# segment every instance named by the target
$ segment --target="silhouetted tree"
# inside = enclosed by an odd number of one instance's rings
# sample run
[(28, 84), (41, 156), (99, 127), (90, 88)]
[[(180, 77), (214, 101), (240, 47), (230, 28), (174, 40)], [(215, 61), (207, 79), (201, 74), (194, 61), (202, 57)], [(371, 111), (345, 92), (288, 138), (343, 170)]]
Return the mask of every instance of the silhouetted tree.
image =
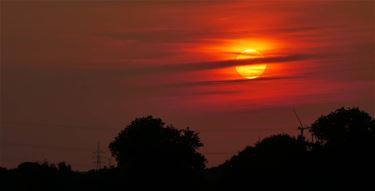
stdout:
[(350, 183), (360, 190), (364, 187), (373, 187), (373, 177), (368, 175), (375, 171), (375, 120), (367, 113), (356, 108), (341, 108), (316, 120), (309, 128), (313, 135), (317, 138), (317, 142), (311, 143), (302, 138), (296, 138), (286, 134), (279, 134), (264, 138), (253, 146), (249, 146), (218, 167), (205, 169), (206, 158), (197, 151), (203, 146), (197, 133), (188, 128), (179, 130), (171, 125), (165, 125), (161, 119), (150, 116), (141, 118), (137, 118), (121, 131), (109, 147), (118, 164), (118, 168), (106, 168), (84, 172), (73, 172), (70, 166), (63, 162), (57, 164), (28, 162), (21, 163), (17, 168), (13, 169), (0, 168), (0, 174), (1, 188), (7, 190), (113, 190), (123, 188), (143, 190), (151, 186), (155, 189), (172, 190), (242, 190), (244, 186), (253, 188), (260, 187), (264, 189), (299, 188), (311, 188), (318, 189), (325, 188), (335, 190)]
[(11, 190), (68, 190), (72, 189), (72, 178), (74, 174), (70, 166), (64, 162), (59, 163), (58, 167), (54, 164), (46, 162), (41, 163), (33, 162), (22, 162), (18, 167), (14, 169), (8, 170), (8, 179), (10, 179), (6, 183), (12, 187)]
[(253, 146), (248, 146), (222, 165), (210, 171), (212, 173), (216, 173), (216, 183), (214, 183), (219, 189), (224, 187), (228, 189), (238, 188), (249, 185), (249, 181), (253, 187), (261, 186), (263, 188), (270, 188), (273, 186), (281, 186), (282, 183), (291, 179), (298, 181), (304, 167), (304, 162), (307, 152), (306, 143), (300, 139), (284, 134), (279, 134), (264, 138)]
[(133, 178), (137, 177), (159, 179), (166, 176), (170, 179), (189, 179), (197, 173), (202, 172), (205, 167), (206, 158), (196, 150), (203, 145), (197, 133), (188, 128), (180, 130), (170, 125), (165, 125), (160, 118), (149, 117), (137, 118), (129, 125), (118, 134), (114, 141), (110, 143), (109, 147), (118, 164), (119, 169), (123, 171)]
[(63, 171), (72, 171), (71, 166), (70, 165), (65, 163), (66, 162), (60, 162), (57, 164), (58, 170)]
[(274, 158), (282, 158), (290, 156), (294, 156), (304, 152), (306, 151), (306, 145), (304, 141), (290, 136), (286, 134), (278, 134), (280, 135), (275, 135), (268, 137), (265, 138), (259, 142), (255, 145), (256, 152), (259, 157), (263, 157), (263, 158), (267, 157)]
[(328, 184), (333, 182), (337, 185), (344, 183), (356, 183), (357, 186), (367, 182), (371, 182), (371, 178), (366, 175), (372, 173), (375, 168), (375, 120), (367, 113), (358, 108), (342, 107), (326, 115), (319, 117), (310, 127), (310, 131), (317, 139), (317, 141), (312, 148), (309, 166), (312, 167), (312, 171), (321, 176), (324, 174), (330, 174), (326, 179)]
[(310, 130), (313, 134), (318, 140), (320, 144), (327, 147), (331, 149), (340, 148), (357, 147), (356, 149), (370, 146), (374, 146), (375, 136), (375, 120), (367, 113), (356, 108), (345, 108), (343, 107), (327, 115), (322, 116), (315, 121), (311, 126)]
[(227, 163), (230, 163), (231, 168), (237, 168), (241, 169), (248, 168), (269, 168), (282, 167), (286, 165), (294, 164), (299, 158), (305, 154), (306, 150), (306, 143), (294, 137), (292, 137), (286, 134), (279, 134), (264, 138), (254, 146), (249, 146), (230, 159)]

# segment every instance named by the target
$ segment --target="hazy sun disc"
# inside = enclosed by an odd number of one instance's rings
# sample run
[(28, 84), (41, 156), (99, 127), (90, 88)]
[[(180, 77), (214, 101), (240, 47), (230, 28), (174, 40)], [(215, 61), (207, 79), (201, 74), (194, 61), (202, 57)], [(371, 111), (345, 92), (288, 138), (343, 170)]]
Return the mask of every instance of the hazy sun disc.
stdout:
[[(263, 74), (267, 67), (267, 64), (254, 64), (250, 65), (246, 65), (236, 66), (236, 70), (238, 74), (247, 79), (254, 79), (259, 77), (259, 76)], [(257, 50), (251, 49), (246, 49), (237, 56), (236, 59), (243, 59), (260, 58), (264, 56), (259, 52)]]

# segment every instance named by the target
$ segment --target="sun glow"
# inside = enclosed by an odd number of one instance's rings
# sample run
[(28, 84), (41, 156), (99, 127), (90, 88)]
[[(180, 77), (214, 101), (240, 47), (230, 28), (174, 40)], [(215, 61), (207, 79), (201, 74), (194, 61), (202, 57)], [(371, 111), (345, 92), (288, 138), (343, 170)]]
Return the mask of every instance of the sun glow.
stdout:
[[(269, 57), (277, 56), (284, 53), (280, 50), (284, 50), (284, 43), (277, 39), (263, 38), (252, 38), (216, 39), (212, 40), (207, 43), (200, 44), (192, 47), (183, 47), (184, 51), (195, 51), (201, 55), (205, 55), (204, 57), (207, 61), (211, 61), (234, 60), (241, 60), (264, 57), (266, 56)], [(274, 74), (278, 69), (278, 67), (274, 65), (267, 65), (262, 63), (256, 64), (248, 63), (243, 63), (240, 65), (217, 69), (211, 72), (214, 79), (219, 77), (227, 80), (234, 79), (238, 79), (240, 75), (240, 77), (246, 79), (252, 79), (260, 77), (265, 75), (265, 71), (269, 75)]]
[[(245, 65), (237, 66), (235, 67), (238, 74), (247, 79), (253, 79), (257, 78), (263, 74), (267, 67), (267, 64), (253, 64), (251, 65)], [(247, 49), (243, 51), (235, 58), (238, 59), (245, 59), (260, 58), (264, 57), (260, 52), (254, 49)]]

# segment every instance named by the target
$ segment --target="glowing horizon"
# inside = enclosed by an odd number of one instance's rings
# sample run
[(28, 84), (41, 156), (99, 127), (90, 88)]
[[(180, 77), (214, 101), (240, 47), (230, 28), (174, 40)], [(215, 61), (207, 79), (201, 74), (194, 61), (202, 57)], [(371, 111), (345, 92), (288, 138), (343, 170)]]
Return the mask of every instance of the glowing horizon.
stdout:
[[(107, 144), (117, 130), (136, 117), (150, 115), (158, 116), (179, 127), (189, 126), (201, 134), (206, 145), (205, 152), (222, 151), (233, 153), (261, 137), (277, 132), (295, 132), (296, 123), (290, 108), (295, 107), (307, 123), (321, 114), (343, 106), (358, 106), (371, 113), (375, 113), (374, 22), (374, 1), (208, 1), (197, 2), (193, 1), (119, 1), (81, 2), (59, 1), (1, 1), (1, 83), (2, 121), (5, 143), (23, 143), (24, 147), (10, 144), (2, 147), (4, 155), (3, 164), (13, 166), (22, 160), (37, 160), (45, 158), (52, 160), (64, 158), (75, 166), (91, 157), (81, 153), (76, 155), (68, 150), (53, 150), (45, 152), (29, 145), (65, 146), (70, 147), (78, 145), (88, 149), (99, 140)], [(245, 51), (262, 53), (266, 62), (249, 65), (237, 65), (248, 56)], [(209, 166), (220, 164), (228, 156), (208, 156)], [(83, 164), (79, 169), (88, 169), (88, 164)], [(292, 59), (294, 55), (307, 55)]]

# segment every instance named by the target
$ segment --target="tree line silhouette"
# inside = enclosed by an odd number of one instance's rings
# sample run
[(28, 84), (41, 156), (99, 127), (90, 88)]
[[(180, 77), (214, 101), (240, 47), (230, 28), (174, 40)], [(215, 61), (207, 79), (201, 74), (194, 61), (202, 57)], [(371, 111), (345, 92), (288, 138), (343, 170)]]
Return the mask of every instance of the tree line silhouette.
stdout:
[(347, 108), (343, 107), (320, 117), (307, 128), (315, 139), (309, 140), (302, 135), (295, 137), (285, 134), (279, 134), (270, 136), (258, 141), (255, 145), (248, 146), (217, 167), (206, 168), (206, 158), (198, 150), (203, 146), (198, 133), (188, 128), (178, 129), (170, 125), (166, 125), (161, 119), (150, 116), (137, 118), (119, 133), (108, 146), (118, 166), (85, 172), (74, 171), (68, 164), (62, 162), (55, 165), (46, 163), (25, 162), (13, 169), (0, 168), (0, 175), (1, 187), (13, 190), (112, 190), (138, 188), (136, 189), (148, 188), (168, 190), (229, 190), (259, 188), (267, 189), (274, 188), (283, 188), (304, 190), (308, 188), (323, 189), (335, 189), (352, 186), (358, 189), (370, 185), (373, 189), (375, 162), (375, 119), (365, 112), (357, 108)]

